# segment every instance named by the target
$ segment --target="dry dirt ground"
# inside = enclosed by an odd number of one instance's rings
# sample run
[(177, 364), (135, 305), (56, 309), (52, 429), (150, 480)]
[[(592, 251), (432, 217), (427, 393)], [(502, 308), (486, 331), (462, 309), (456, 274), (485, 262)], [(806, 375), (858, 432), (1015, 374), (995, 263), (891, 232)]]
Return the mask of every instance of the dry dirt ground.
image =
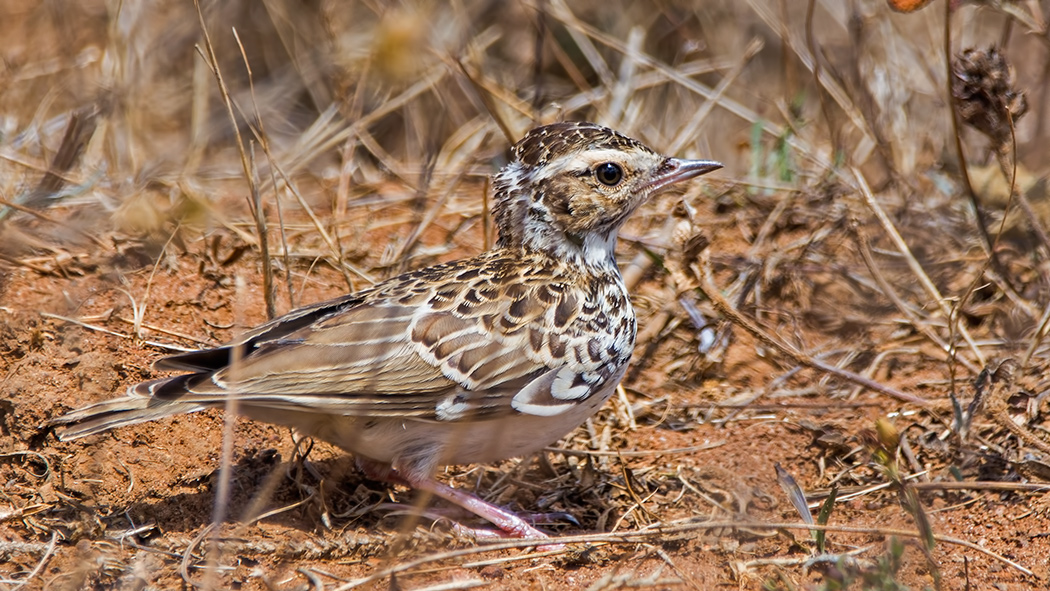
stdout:
[[(883, 116), (821, 106), (814, 89), (804, 105), (762, 100), (767, 118), (796, 117), (776, 135), (717, 107), (700, 142), (673, 146), (679, 126), (638, 123), (639, 111), (687, 121), (701, 108), (680, 77), (646, 78), (652, 63), (596, 74), (586, 38), (614, 65), (625, 52), (587, 26), (597, 22), (624, 44), (630, 28), (588, 3), (573, 21), (551, 2), (547, 93), (561, 102), (542, 113), (545, 120), (608, 115), (617, 94), (597, 81), (607, 74), (672, 89), (627, 96), (619, 126), (664, 151), (725, 159), (727, 170), (646, 205), (624, 229), (618, 251), (639, 317), (639, 342), (622, 393), (569, 438), (538, 456), (490, 466), (452, 466), (438, 477), (516, 511), (566, 512), (576, 518), (538, 526), (567, 542), (564, 549), (540, 552), (520, 542), (480, 542), (450, 530), (437, 502), (362, 478), (345, 453), (274, 426), (237, 419), (230, 424), (228, 470), (223, 470), (225, 415), (212, 411), (124, 428), (72, 442), (58, 442), (46, 421), (158, 375), (149, 366), (164, 354), (221, 343), (266, 319), (259, 241), (231, 131), (215, 89), (207, 143), (156, 114), (168, 107), (188, 116), (190, 89), (151, 81), (148, 109), (130, 77), (107, 91), (95, 139), (57, 185), (79, 189), (47, 206), (3, 211), (0, 244), (0, 590), (9, 589), (665, 589), (1029, 589), (1050, 587), (1050, 349), (1041, 340), (1050, 250), (1025, 221), (1010, 221), (990, 267), (956, 168), (941, 163), (954, 148), (938, 123), (914, 139)], [(295, 59), (296, 77), (272, 65), (278, 49), (251, 51), (248, 59), (268, 65), (280, 84), (256, 89), (274, 137), (309, 126), (289, 113), (331, 91), (344, 101), (339, 117), (366, 120), (293, 177), (303, 199), (267, 188), (268, 160), (257, 150), (279, 311), (334, 297), (407, 269), (477, 254), (489, 240), (485, 178), (504, 160), (507, 142), (455, 66), (438, 61), (449, 79), (422, 78), (431, 99), (359, 90), (352, 63), (317, 85)], [(18, 26), (7, 31), (4, 108), (20, 105), (3, 137), (5, 203), (37, 186), (58, 150), (75, 97), (29, 87), (51, 71)], [(767, 43), (754, 64), (715, 59), (713, 70), (689, 70), (694, 59), (744, 55), (745, 36), (678, 55), (668, 49), (697, 14), (669, 3), (648, 19), (645, 50), (712, 85), (739, 74), (727, 95), (784, 66), (800, 85), (813, 84), (787, 47), (801, 39), (800, 15), (790, 14), (795, 33), (781, 45), (759, 3), (701, 15), (710, 19), (736, 10)], [(63, 29), (59, 10), (42, 15), (8, 2), (22, 23), (41, 23), (53, 48), (69, 33), (54, 70), (76, 77), (107, 62), (82, 47), (133, 51), (135, 36), (99, 4), (80, 3), (83, 28)], [(529, 126), (505, 81), (486, 59), (521, 66), (521, 86), (531, 80), (532, 27), (522, 42), (492, 41), (480, 27), (472, 32), (482, 48), (462, 52), (475, 83), (520, 134)], [(859, 143), (855, 114), (881, 133), (881, 146), (834, 172), (816, 155), (837, 141), (821, 126), (825, 116)], [(400, 29), (377, 28), (381, 40), (335, 37), (340, 44), (369, 43), (379, 76), (399, 76)], [(199, 39), (193, 11), (177, 18), (124, 15), (150, 31)], [(1043, 120), (1029, 114), (1016, 154), (1029, 171), (1050, 166), (1036, 149)], [(189, 76), (198, 58), (188, 45), (162, 68)], [(490, 14), (467, 2), (479, 22), (502, 24), (514, 40), (513, 15)], [(286, 138), (276, 158), (286, 167), (309, 149)], [(867, 2), (868, 34), (890, 16), (882, 2)], [(426, 127), (449, 142), (430, 152), (411, 134)], [(937, 32), (936, 18), (920, 14), (893, 25)], [(152, 151), (171, 142), (193, 163), (172, 164)], [(913, 120), (941, 117), (946, 107), (918, 96), (906, 103), (933, 102)], [(286, 104), (267, 92), (297, 84), (301, 94)], [(271, 2), (267, 22), (300, 27)], [(1050, 201), (1034, 180), (1029, 195), (1038, 210)], [(22, 128), (39, 132), (47, 149), (34, 149)], [(324, 3), (329, 33), (339, 25), (337, 10)], [(397, 22), (413, 33), (423, 16), (409, 14)], [(1041, 63), (1022, 63), (1020, 75), (1042, 75)], [(803, 518), (828, 524), (822, 537)], [(910, 139), (918, 157), (900, 160)], [(215, 85), (206, 69), (197, 83)], [(975, 133), (967, 145), (987, 147)]]

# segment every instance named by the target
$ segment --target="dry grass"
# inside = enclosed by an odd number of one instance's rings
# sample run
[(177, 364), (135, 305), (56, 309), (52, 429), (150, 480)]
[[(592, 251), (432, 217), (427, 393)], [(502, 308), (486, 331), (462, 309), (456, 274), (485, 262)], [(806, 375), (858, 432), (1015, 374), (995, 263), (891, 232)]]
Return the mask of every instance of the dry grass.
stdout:
[[(965, 3), (945, 27), (945, 0), (910, 14), (892, 13), (883, 1), (565, 2), (215, 2), (197, 11), (191, 3), (7, 2), (0, 6), (0, 273), (0, 385), (0, 496), (0, 589), (163, 588), (179, 585), (243, 589), (706, 588), (729, 581), (741, 588), (953, 588), (1045, 584), (1050, 450), (1047, 368), (1050, 364), (1050, 206), (1047, 108), (1050, 89), (1049, 13), (1036, 2)], [(446, 478), (509, 507), (572, 513), (581, 525), (551, 524), (566, 535), (567, 551), (527, 554), (522, 543), (476, 544), (450, 534), (439, 514), (404, 519), (412, 496), (361, 480), (337, 450), (291, 439), (276, 429), (206, 415), (163, 426), (81, 444), (60, 444), (36, 427), (46, 419), (148, 377), (149, 356), (223, 341), (240, 328), (413, 267), (476, 253), (490, 243), (486, 178), (505, 161), (507, 145), (535, 124), (561, 119), (594, 119), (679, 156), (714, 158), (728, 164), (724, 174), (647, 205), (625, 228), (619, 249), (642, 327), (633, 365), (620, 395), (585, 427), (537, 460), (450, 470)], [(994, 46), (1008, 65), (980, 53), (949, 63), (962, 49)]]

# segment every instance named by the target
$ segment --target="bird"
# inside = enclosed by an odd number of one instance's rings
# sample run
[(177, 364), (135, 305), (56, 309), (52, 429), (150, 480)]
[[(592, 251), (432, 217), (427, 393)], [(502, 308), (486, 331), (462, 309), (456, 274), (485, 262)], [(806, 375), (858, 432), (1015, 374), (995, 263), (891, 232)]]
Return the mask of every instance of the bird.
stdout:
[(595, 414), (617, 389), (632, 356), (638, 324), (614, 254), (618, 231), (632, 213), (656, 193), (722, 167), (719, 162), (668, 157), (612, 129), (590, 122), (558, 122), (531, 129), (512, 148), (513, 159), (493, 177), (493, 220), (499, 236), (493, 248), (474, 257), (406, 272), (354, 293), (297, 309), (248, 331), (223, 346), (161, 358), (153, 369), (183, 372), (131, 386), (124, 397), (99, 402), (51, 420), (59, 440), (72, 440), (111, 429), (227, 405), (234, 398), (237, 412), (255, 420), (286, 426), (350, 452), (367, 478), (409, 486), (457, 505), (493, 524), (499, 537), (548, 538), (524, 517), (435, 479), (436, 470), (445, 465), (482, 464), (530, 455), (558, 441)]

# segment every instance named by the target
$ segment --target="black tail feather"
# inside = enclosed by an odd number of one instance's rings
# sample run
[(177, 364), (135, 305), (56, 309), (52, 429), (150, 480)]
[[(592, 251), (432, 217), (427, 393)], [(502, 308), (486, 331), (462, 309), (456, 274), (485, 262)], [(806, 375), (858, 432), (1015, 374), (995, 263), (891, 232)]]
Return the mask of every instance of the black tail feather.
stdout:
[(186, 383), (192, 379), (200, 379), (201, 374), (190, 374), (146, 382), (129, 388), (128, 395), (120, 398), (103, 401), (74, 411), (51, 420), (48, 424), (61, 427), (57, 430), (58, 439), (65, 441), (80, 438), (118, 427), (142, 423), (176, 415), (197, 412), (223, 403), (221, 399), (213, 403), (198, 401), (180, 401), (176, 394), (185, 392)]

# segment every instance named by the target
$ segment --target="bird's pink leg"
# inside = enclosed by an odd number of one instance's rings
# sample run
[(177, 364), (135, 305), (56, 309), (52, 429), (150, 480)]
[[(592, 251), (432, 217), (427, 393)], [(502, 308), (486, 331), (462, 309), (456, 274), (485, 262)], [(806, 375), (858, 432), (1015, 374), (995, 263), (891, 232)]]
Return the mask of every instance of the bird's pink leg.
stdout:
[[(529, 524), (526, 520), (512, 512), (487, 502), (471, 493), (453, 488), (430, 478), (411, 480), (407, 479), (395, 469), (388, 465), (358, 458), (357, 465), (369, 478), (385, 482), (404, 485), (434, 495), (458, 506), (492, 523), (508, 537), (519, 538), (548, 538), (548, 535)], [(457, 523), (459, 529), (474, 533), (478, 538), (491, 537), (494, 532), (482, 530), (473, 530)]]
[(485, 501), (471, 493), (456, 489), (432, 479), (427, 479), (410, 483), (413, 488), (427, 492), (463, 508), (488, 521), (504, 532), (510, 537), (521, 538), (547, 538), (548, 535), (533, 527), (524, 519), (514, 513)]

